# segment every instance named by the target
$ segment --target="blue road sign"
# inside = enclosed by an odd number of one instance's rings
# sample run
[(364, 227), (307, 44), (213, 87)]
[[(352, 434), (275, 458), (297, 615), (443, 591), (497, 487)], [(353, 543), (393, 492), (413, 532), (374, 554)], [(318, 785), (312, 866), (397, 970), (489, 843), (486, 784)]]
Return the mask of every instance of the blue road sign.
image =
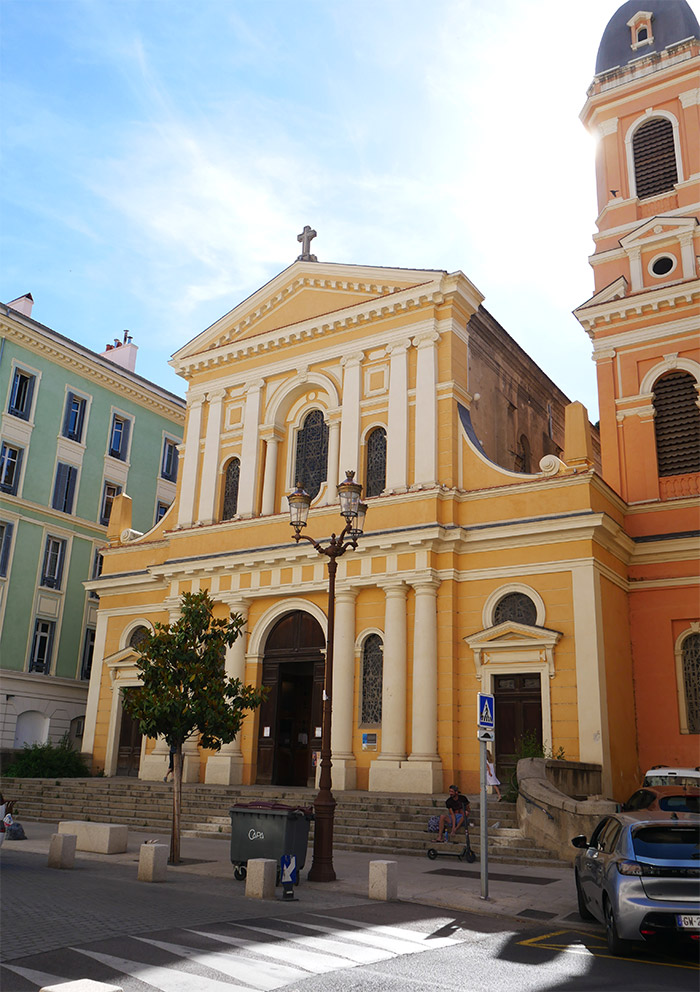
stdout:
[(492, 730), (495, 728), (495, 710), (494, 695), (483, 693), (478, 693), (477, 706), (477, 727)]
[(298, 874), (296, 864), (296, 855), (282, 855), (280, 860), (281, 874), (280, 880), (283, 885), (288, 884), (296, 884), (298, 880)]

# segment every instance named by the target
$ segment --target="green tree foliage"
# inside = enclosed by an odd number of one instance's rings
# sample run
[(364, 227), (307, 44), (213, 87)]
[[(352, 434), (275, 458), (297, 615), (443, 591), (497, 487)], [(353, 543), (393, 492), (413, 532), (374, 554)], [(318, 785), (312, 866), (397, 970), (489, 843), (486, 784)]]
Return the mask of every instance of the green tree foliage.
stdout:
[(73, 748), (66, 735), (56, 746), (50, 742), (25, 745), (22, 753), (2, 772), (6, 777), (27, 778), (67, 778), (90, 777), (90, 772), (83, 758)]
[(182, 773), (182, 745), (192, 734), (198, 734), (200, 746), (215, 750), (234, 739), (240, 730), (246, 712), (260, 706), (264, 693), (227, 676), (224, 669), (225, 650), (240, 636), (244, 620), (236, 614), (229, 619), (214, 618), (212, 601), (206, 591), (185, 593), (181, 600), (181, 615), (173, 624), (155, 624), (155, 630), (136, 647), (140, 657), (137, 663), (142, 684), (125, 693), (123, 707), (139, 725), (142, 733), (149, 737), (163, 737), (174, 751), (173, 815), (170, 863), (179, 863), (180, 804)]

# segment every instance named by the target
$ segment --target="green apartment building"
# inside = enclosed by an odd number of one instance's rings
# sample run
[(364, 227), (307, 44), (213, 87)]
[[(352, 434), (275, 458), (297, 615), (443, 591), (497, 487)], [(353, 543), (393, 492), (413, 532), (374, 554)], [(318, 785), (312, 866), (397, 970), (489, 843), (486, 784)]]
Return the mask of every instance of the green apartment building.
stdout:
[(185, 401), (134, 373), (137, 347), (127, 334), (99, 355), (33, 320), (30, 294), (0, 306), (0, 737), (0, 750), (4, 753), (35, 741), (59, 741), (67, 732), (80, 747), (99, 600), (84, 589), (83, 582), (98, 575), (112, 500), (123, 491), (133, 499), (133, 529), (145, 533), (166, 513), (174, 497), (185, 408)]

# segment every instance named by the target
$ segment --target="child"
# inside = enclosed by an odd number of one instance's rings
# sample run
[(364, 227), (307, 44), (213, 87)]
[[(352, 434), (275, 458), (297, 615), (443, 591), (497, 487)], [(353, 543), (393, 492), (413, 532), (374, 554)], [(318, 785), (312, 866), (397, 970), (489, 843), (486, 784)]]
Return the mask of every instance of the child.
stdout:
[(486, 764), (487, 780), (487, 784), (493, 787), (499, 801), (503, 800), (500, 790), (500, 781), (496, 776), (493, 758), (491, 751), (487, 749), (487, 760)]

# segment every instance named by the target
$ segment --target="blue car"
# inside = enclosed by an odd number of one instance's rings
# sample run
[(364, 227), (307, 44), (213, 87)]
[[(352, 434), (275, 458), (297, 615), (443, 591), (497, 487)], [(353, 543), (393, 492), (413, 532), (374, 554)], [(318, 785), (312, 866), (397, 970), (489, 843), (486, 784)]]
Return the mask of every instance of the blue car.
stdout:
[(658, 938), (676, 938), (700, 941), (700, 816), (688, 813), (651, 812), (611, 814), (600, 820), (589, 840), (583, 835), (572, 838), (572, 843), (578, 850), (575, 861), (575, 881), (580, 915), (585, 919), (595, 919), (605, 925), (608, 948), (613, 955), (623, 955), (640, 943)]

